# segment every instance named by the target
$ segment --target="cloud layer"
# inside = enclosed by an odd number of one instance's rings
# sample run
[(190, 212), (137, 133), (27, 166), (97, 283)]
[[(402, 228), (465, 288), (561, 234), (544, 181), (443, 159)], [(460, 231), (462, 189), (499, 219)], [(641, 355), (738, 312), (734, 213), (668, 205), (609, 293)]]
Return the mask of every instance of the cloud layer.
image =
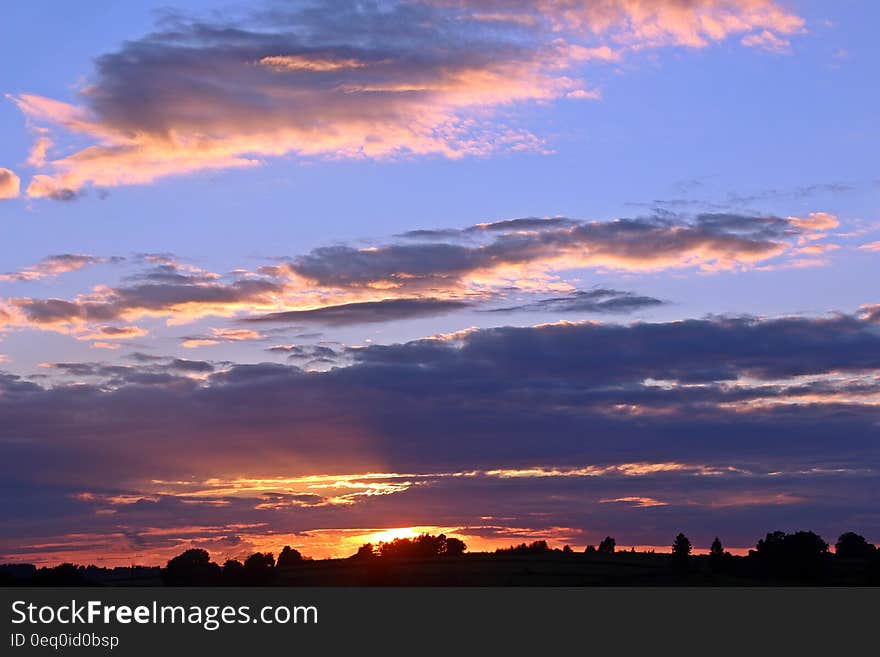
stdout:
[[(630, 292), (601, 288), (581, 289), (577, 280), (582, 273), (637, 273), (691, 269), (709, 272), (824, 264), (837, 245), (827, 241), (829, 231), (839, 227), (837, 216), (817, 211), (802, 217), (736, 214), (701, 214), (694, 217), (646, 217), (601, 221), (582, 221), (565, 218), (526, 218), (479, 224), (462, 229), (413, 230), (391, 242), (367, 247), (339, 246), (321, 247), (303, 255), (282, 257), (253, 271), (240, 268), (224, 275), (187, 264), (167, 254), (141, 254), (132, 261), (141, 267), (117, 285), (102, 284), (74, 298), (9, 297), (0, 303), (0, 317), (7, 328), (29, 327), (87, 336), (104, 326), (159, 317), (171, 324), (183, 324), (210, 317), (235, 318), (249, 323), (355, 325), (427, 317), (469, 309), (563, 314), (637, 313), (661, 305), (664, 301)], [(0, 277), (8, 281), (36, 280), (102, 262), (118, 262), (122, 259), (70, 254), (49, 257), (36, 265)], [(227, 333), (191, 337), (187, 346), (206, 346), (232, 340), (263, 339), (239, 325), (224, 329)]]
[[(9, 375), (0, 379), (0, 422), (4, 427), (4, 495), (13, 495), (15, 511), (3, 534), (6, 555), (40, 551), (25, 545), (54, 541), (76, 547), (78, 540), (59, 537), (89, 517), (96, 552), (131, 532), (140, 550), (172, 550), (213, 535), (235, 536), (251, 547), (267, 535), (319, 529), (439, 525), (505, 540), (513, 527), (539, 533), (561, 527), (578, 541), (594, 541), (612, 529), (624, 544), (663, 544), (670, 532), (686, 529), (708, 544), (717, 528), (717, 509), (725, 508), (726, 543), (745, 547), (771, 526), (803, 523), (830, 536), (856, 526), (872, 538), (880, 532), (875, 483), (880, 464), (876, 441), (880, 402), (880, 332), (875, 314), (869, 308), (860, 314), (810, 318), (725, 318), (630, 325), (571, 323), (475, 330), (402, 344), (347, 349), (348, 365), (319, 373), (279, 364), (234, 365), (182, 360), (146, 360), (129, 365), (55, 364), (77, 378), (77, 384), (46, 387)], [(97, 462), (105, 473), (99, 486), (89, 473)], [(219, 554), (233, 553), (237, 545), (211, 544)], [(46, 512), (37, 521), (27, 511), (37, 505)], [(215, 529), (189, 533), (189, 523)]]
[[(436, 155), (453, 158), (505, 149), (544, 149), (541, 139), (513, 125), (489, 119), (501, 108), (524, 102), (600, 97), (581, 76), (587, 63), (617, 61), (629, 52), (669, 46), (700, 48), (743, 34), (743, 44), (778, 50), (787, 46), (789, 36), (804, 30), (804, 21), (770, 0), (712, 0), (645, 2), (633, 0), (544, 0), (538, 3), (490, 0), (455, 2), (436, 0), (421, 2), (304, 4), (296, 8), (271, 8), (238, 18), (203, 20), (169, 14), (156, 31), (96, 60), (96, 70), (74, 104), (25, 93), (12, 98), (36, 130), (37, 140), (29, 162), (38, 171), (26, 188), (29, 196), (72, 199), (84, 188), (148, 183), (164, 176), (257, 165), (263, 158), (283, 155), (374, 158), (402, 155)], [(57, 135), (88, 140), (91, 144), (70, 154), (53, 158)]]

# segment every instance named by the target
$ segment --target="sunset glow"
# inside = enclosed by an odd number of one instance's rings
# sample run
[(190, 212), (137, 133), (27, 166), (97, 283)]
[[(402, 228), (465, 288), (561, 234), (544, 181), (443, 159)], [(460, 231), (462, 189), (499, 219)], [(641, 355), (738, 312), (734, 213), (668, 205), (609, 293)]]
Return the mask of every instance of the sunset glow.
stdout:
[(878, 7), (868, 2), (822, 4), (793, 0), (391, 0), (373, 3), (291, 0), (223, 5), (204, 0), (134, 0), (100, 8), (39, 0), (5, 7), (0, 45), (6, 65), (0, 107), (0, 495), (0, 563), (160, 565), (189, 548), (205, 549), (217, 563), (291, 546), (312, 559), (348, 558), (362, 546), (438, 533), (461, 539), (470, 554), (538, 541), (580, 552), (612, 536), (621, 550), (667, 552), (680, 531), (702, 555), (717, 536), (733, 554), (746, 554), (766, 532), (812, 530), (829, 543), (848, 530), (880, 542), (880, 178), (876, 72)]

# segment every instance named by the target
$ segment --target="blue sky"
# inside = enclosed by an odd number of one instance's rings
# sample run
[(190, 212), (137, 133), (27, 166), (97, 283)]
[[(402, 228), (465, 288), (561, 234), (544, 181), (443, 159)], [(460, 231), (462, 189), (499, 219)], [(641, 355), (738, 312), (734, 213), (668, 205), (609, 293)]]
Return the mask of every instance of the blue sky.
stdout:
[[(552, 323), (588, 332), (597, 324), (637, 332), (642, 322), (674, 331), (691, 320), (721, 331), (729, 317), (750, 317), (748, 331), (808, 332), (842, 359), (809, 372), (775, 371), (771, 378), (751, 355), (733, 377), (669, 371), (677, 395), (693, 383), (740, 390), (782, 385), (745, 410), (715, 399), (734, 434), (739, 413), (806, 406), (823, 417), (839, 404), (858, 421), (847, 457), (874, 466), (877, 450), (859, 436), (876, 422), (876, 369), (870, 366), (880, 247), (880, 191), (876, 19), (873, 3), (697, 1), (687, 11), (662, 1), (646, 11), (630, 0), (525, 3), (518, 0), (416, 1), (358, 5), (284, 2), (244, 5), (89, 2), (77, 7), (47, 2), (12, 3), (0, 28), (3, 101), (0, 113), (0, 368), (7, 373), (7, 401), (24, 394), (35, 409), (82, 392), (97, 404), (186, 390), (211, 397), (250, 365), (322, 376), (316, 407), (362, 390), (347, 378), (376, 377), (393, 408), (399, 372), (384, 357), (423, 370), (414, 346), (439, 342), (474, 355), (515, 326), (534, 333), (521, 348), (538, 371), (556, 352)], [(367, 418), (352, 411), (351, 424), (370, 427), (369, 449), (350, 444), (352, 473), (377, 465), (428, 472), (459, 469), (475, 457), (480, 468), (577, 467), (613, 462), (617, 449), (558, 444), (543, 454), (532, 447), (541, 422), (514, 440), (509, 458), (488, 447), (413, 461), (399, 441), (405, 417)], [(181, 490), (152, 490), (160, 469), (178, 470), (159, 458), (152, 474), (127, 465), (159, 451), (149, 436), (123, 439), (125, 448), (106, 462), (121, 472), (106, 492), (82, 490), (80, 465), (52, 475), (58, 498), (48, 495), (37, 467), (15, 476), (16, 500), (77, 500), (77, 513), (117, 516), (134, 509), (97, 499), (139, 496), (163, 509), (165, 523), (179, 523)], [(408, 511), (415, 489), (387, 495), (388, 509), (359, 501), (286, 508), (267, 522), (275, 531), (362, 530), (399, 526), (445, 526), (489, 541), (475, 519), (445, 509), (428, 518)], [(228, 453), (248, 437), (220, 435), (217, 461), (189, 473), (196, 479), (327, 474), (334, 458), (281, 425), (270, 429), (266, 457), (237, 472)], [(752, 495), (735, 540), (740, 544), (792, 505), (830, 531), (853, 485), (840, 482), (834, 512), (810, 506), (819, 484), (795, 480), (788, 489)], [(44, 435), (35, 418), (8, 409), (3, 447), (27, 463), (34, 444), (53, 451), (64, 435)], [(756, 454), (730, 446), (708, 455), (678, 445), (666, 460), (704, 467), (755, 467)], [(8, 557), (35, 554), (25, 546), (73, 530), (49, 521), (39, 527), (16, 526), (0, 548)], [(671, 526), (694, 510), (666, 482), (657, 491), (617, 497), (654, 499)], [(504, 406), (516, 393), (487, 392), (494, 375), (461, 404)], [(585, 542), (602, 529), (558, 511), (568, 538)], [(764, 468), (797, 456), (793, 434), (763, 453)], [(629, 518), (620, 522), (630, 544), (654, 544), (662, 539)], [(877, 539), (878, 517), (854, 504), (852, 518)], [(572, 394), (582, 386), (551, 370), (545, 383)], [(662, 458), (633, 436), (626, 459)], [(818, 438), (809, 467), (838, 453)], [(461, 411), (463, 431), (479, 436), (484, 422)], [(151, 547), (145, 559), (194, 539), (183, 531), (174, 544)], [(850, 360), (852, 340), (869, 349), (860, 368)], [(57, 424), (78, 437), (85, 429), (60, 416)], [(841, 431), (832, 420), (817, 420), (830, 438)], [(800, 384), (822, 387), (806, 396), (789, 388)], [(110, 539), (96, 539), (95, 553), (108, 554)], [(546, 531), (523, 515), (516, 527)], [(100, 430), (110, 441), (117, 425), (110, 419)], [(667, 414), (685, 413), (676, 397)], [(841, 344), (821, 342), (836, 330)], [(681, 349), (658, 339), (654, 349)], [(243, 543), (259, 546), (258, 531)]]

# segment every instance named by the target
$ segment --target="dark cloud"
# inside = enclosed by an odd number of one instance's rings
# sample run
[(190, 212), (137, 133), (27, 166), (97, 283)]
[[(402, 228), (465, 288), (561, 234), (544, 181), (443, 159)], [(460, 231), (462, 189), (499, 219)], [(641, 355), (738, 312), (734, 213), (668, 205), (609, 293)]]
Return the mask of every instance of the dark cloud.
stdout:
[(255, 323), (270, 322), (286, 322), (302, 324), (314, 323), (323, 325), (342, 326), (357, 324), (374, 323), (433, 316), (470, 307), (469, 303), (456, 300), (430, 299), (407, 299), (386, 299), (381, 301), (352, 303), (307, 310), (286, 311), (248, 318), (242, 321)]
[(204, 361), (174, 358), (170, 366), (175, 369), (187, 372), (200, 373), (204, 373), (213, 372), (215, 368), (213, 364)]
[(278, 345), (266, 349), (266, 352), (285, 355), (291, 360), (304, 360), (331, 363), (335, 362), (340, 355), (337, 351), (330, 347), (322, 345)]
[(132, 360), (134, 360), (140, 363), (149, 363), (164, 360), (164, 357), (160, 356), (153, 355), (140, 352), (134, 352), (125, 356)]
[[(27, 531), (58, 534), (90, 517), (91, 527), (111, 534), (118, 523), (152, 527), (256, 522), (265, 530), (424, 525), (541, 528), (570, 527), (587, 539), (597, 532), (644, 545), (691, 526), (710, 534), (722, 512), (730, 544), (745, 545), (773, 526), (799, 523), (832, 535), (854, 527), (872, 537), (880, 532), (876, 481), (880, 463), (877, 447), (880, 333), (869, 313), (814, 318), (719, 318), (627, 326), (572, 323), (466, 331), (454, 336), (346, 350), (349, 366), (316, 373), (281, 364), (230, 365), (201, 381), (174, 374), (174, 361), (125, 369), (93, 363), (55, 364), (57, 368), (95, 382), (43, 387), (12, 376), (0, 377), (0, 414), (5, 458), (0, 465), (10, 509), (38, 505), (46, 509)], [(105, 489), (139, 491), (155, 479), (204, 481), (244, 476), (272, 478), (329, 473), (396, 472), (399, 486), (340, 505), (309, 498), (240, 497), (178, 498), (166, 491), (159, 500), (113, 506), (116, 515), (95, 516), (98, 501), (70, 503), (69, 493), (94, 488), (94, 464), (100, 464)], [(292, 486), (271, 495), (315, 494)], [(296, 346), (278, 345), (272, 353), (299, 354)], [(7, 545), (25, 530), (6, 528)]]
[(61, 299), (12, 299), (12, 303), (24, 313), (28, 320), (37, 325), (70, 322), (94, 322), (113, 321), (132, 311), (147, 313), (171, 314), (181, 306), (204, 306), (202, 313), (209, 314), (212, 307), (222, 310), (224, 306), (259, 303), (284, 290), (280, 284), (264, 280), (237, 280), (230, 283), (187, 284), (181, 283), (149, 283), (115, 288), (99, 300), (85, 300), (69, 301)]
[(474, 363), (483, 363), (489, 355), (496, 375), (506, 380), (515, 380), (518, 376), (595, 379), (604, 383), (640, 382), (646, 379), (691, 381), (700, 380), (731, 380), (743, 376), (771, 379), (839, 371), (869, 372), (880, 368), (880, 332), (870, 317), (838, 316), (814, 319), (794, 317), (768, 320), (740, 317), (680, 321), (669, 323), (640, 323), (629, 326), (602, 324), (561, 324), (532, 328), (498, 327), (470, 333), (461, 345), (431, 340), (395, 345), (378, 345), (352, 353), (361, 362), (378, 364), (405, 363), (473, 371)]
[(386, 245), (364, 250), (346, 246), (323, 247), (291, 260), (287, 265), (291, 272), (322, 285), (341, 287), (364, 287), (377, 282), (391, 282), (413, 288), (451, 285), (470, 274), (512, 265), (543, 264), (554, 269), (597, 267), (639, 270), (691, 266), (728, 267), (767, 260), (784, 252), (790, 241), (807, 230), (781, 217), (729, 214), (701, 214), (692, 219), (657, 217), (626, 219), (604, 222), (585, 222), (562, 218), (513, 220), (479, 225), (458, 231), (459, 236), (480, 233), (494, 235), (488, 243), (458, 244), (443, 241), (454, 234), (449, 231), (419, 231), (417, 236), (442, 241)]
[(560, 296), (542, 299), (514, 306), (490, 309), (489, 312), (500, 313), (523, 312), (603, 313), (629, 313), (654, 307), (665, 304), (661, 300), (651, 297), (609, 289), (598, 288), (591, 290), (579, 290)]
[[(536, 272), (546, 275), (552, 283), (563, 272), (583, 270), (648, 271), (688, 268), (716, 270), (783, 265), (798, 256), (798, 244), (807, 239), (815, 245), (820, 232), (839, 225), (834, 215), (813, 212), (805, 218), (706, 212), (691, 218), (669, 215), (601, 221), (580, 221), (564, 218), (541, 219), (529, 218), (486, 223), (458, 230), (461, 240), (433, 237), (360, 248), (344, 245), (324, 247), (257, 269), (257, 274), (239, 269), (225, 276), (180, 263), (172, 254), (142, 254), (137, 258), (148, 266), (114, 287), (107, 286), (73, 299), (8, 298), (5, 302), (19, 313), (18, 319), (4, 312), (10, 323), (37, 325), (46, 328), (110, 322), (143, 315), (172, 316), (186, 321), (213, 315), (243, 317), (252, 322), (281, 322), (338, 326), (432, 316), (498, 300), (499, 296), (551, 294), (555, 286), (535, 287)], [(618, 293), (616, 299), (591, 299), (590, 293), (575, 293), (571, 299), (523, 300), (515, 305), (518, 310), (552, 309), (561, 312), (629, 312), (655, 305), (657, 300), (631, 293)], [(94, 256), (67, 256), (53, 267), (78, 267)], [(216, 328), (217, 334), (195, 339), (232, 340), (240, 338)], [(255, 316), (261, 309), (276, 311)]]
[(573, 226), (580, 222), (574, 220), (560, 217), (552, 218), (538, 218), (530, 217), (483, 223), (461, 229), (420, 229), (408, 231), (398, 235), (401, 237), (420, 240), (425, 239), (430, 240), (452, 238), (461, 238), (470, 234), (477, 234), (486, 232), (538, 231)]
[[(192, 446), (211, 435), (216, 455), (237, 445), (239, 432), (257, 432), (252, 457), (263, 449), (305, 451), (315, 460), (324, 450), (321, 440), (346, 441), (346, 430), (329, 438), (328, 428), (315, 429), (329, 418), (372, 435), (371, 446), (400, 468), (429, 467), (435, 458), (458, 467), (475, 459), (487, 465), (501, 461), (520, 464), (536, 459), (573, 463), (589, 454), (592, 459), (703, 458), (740, 460), (757, 451), (770, 459), (786, 457), (831, 462), (867, 445), (878, 415), (871, 405), (849, 402), (876, 389), (877, 381), (853, 379), (880, 370), (880, 336), (875, 325), (862, 318), (844, 316), (766, 320), (734, 318), (634, 325), (566, 324), (474, 330), (453, 338), (349, 349), (346, 355), (355, 364), (323, 373), (307, 373), (295, 367), (270, 363), (231, 366), (210, 376), (203, 386), (184, 379), (147, 393), (133, 385), (7, 391), (0, 401), (5, 424), (38, 440), (55, 440), (47, 430), (57, 421), (92, 435), (111, 434), (120, 424), (140, 423), (139, 436), (149, 434), (148, 444), (130, 443), (129, 448), (162, 460), (160, 427), (178, 422), (199, 427)], [(127, 379), (133, 372), (158, 373), (167, 370), (59, 362), (52, 367), (77, 375)], [(111, 410), (112, 418), (76, 414), (64, 417), (81, 403)], [(816, 395), (815, 405), (766, 405), (804, 395)], [(722, 431), (709, 441), (699, 439), (709, 429)], [(209, 364), (189, 360), (201, 371), (208, 371)], [(297, 347), (280, 347), (282, 353), (298, 353)], [(284, 432), (297, 425), (297, 439)], [(831, 449), (829, 435), (839, 436)]]

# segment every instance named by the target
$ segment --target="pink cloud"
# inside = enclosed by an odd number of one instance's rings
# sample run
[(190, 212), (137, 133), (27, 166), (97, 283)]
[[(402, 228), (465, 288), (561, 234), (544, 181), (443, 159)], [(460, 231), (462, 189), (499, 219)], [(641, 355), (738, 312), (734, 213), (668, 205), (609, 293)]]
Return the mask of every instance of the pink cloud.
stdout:
[(12, 171), (5, 168), (0, 168), (0, 200), (6, 199), (10, 199), (18, 197), (20, 193), (20, 178)]

